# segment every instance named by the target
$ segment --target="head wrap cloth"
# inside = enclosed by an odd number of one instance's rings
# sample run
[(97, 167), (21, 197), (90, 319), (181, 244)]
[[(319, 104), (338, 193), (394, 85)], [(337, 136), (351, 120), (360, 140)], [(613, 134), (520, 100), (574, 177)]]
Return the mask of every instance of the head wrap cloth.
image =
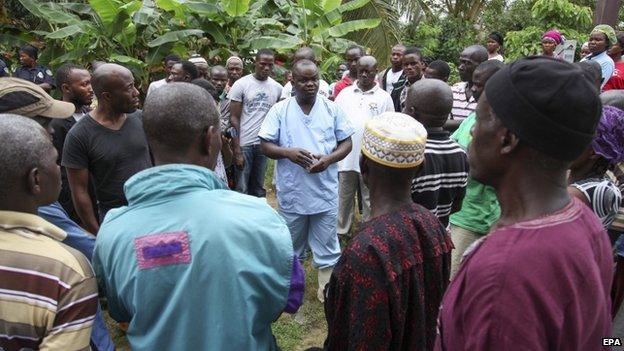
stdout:
[(563, 40), (563, 38), (561, 34), (558, 30), (553, 29), (546, 32), (542, 35), (542, 39), (547, 38), (554, 40), (557, 45), (561, 44)]
[[(592, 31), (592, 33), (597, 32), (602, 33), (606, 36), (612, 46), (614, 44), (618, 41), (617, 40), (616, 34), (614, 30), (611, 26), (604, 24), (600, 24), (595, 27)], [(608, 47), (607, 50), (609, 49)]]
[(603, 157), (613, 164), (624, 162), (624, 111), (612, 106), (604, 106), (602, 115), (596, 129), (596, 135), (591, 145), (595, 153)]

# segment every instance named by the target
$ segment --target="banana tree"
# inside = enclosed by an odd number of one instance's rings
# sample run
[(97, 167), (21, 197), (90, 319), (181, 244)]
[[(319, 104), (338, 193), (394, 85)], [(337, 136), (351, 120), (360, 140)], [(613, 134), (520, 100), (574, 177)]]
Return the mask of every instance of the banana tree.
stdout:
[[(290, 51), (304, 45), (312, 47), (321, 61), (321, 71), (326, 72), (342, 60), (342, 54), (347, 47), (356, 43), (344, 37), (349, 34), (368, 29), (376, 28), (382, 21), (378, 18), (361, 18), (356, 20), (346, 21), (344, 15), (350, 12), (361, 8), (372, 0), (355, 0), (343, 3), (339, 0), (275, 0), (271, 3), (275, 6), (270, 18), (261, 19), (262, 23), (275, 23), (284, 25), (277, 31), (266, 31), (258, 33), (251, 33), (256, 36), (250, 43), (251, 50), (267, 47), (286, 52)], [(268, 1), (259, 1), (265, 3)]]
[(149, 76), (149, 67), (159, 65), (163, 57), (176, 46), (181, 47), (193, 36), (203, 36), (202, 29), (186, 29), (177, 25), (166, 12), (160, 10), (153, 0), (90, 0), (86, 3), (43, 3), (32, 0), (18, 0), (26, 9), (43, 20), (40, 29), (31, 32), (46, 41), (46, 46), (41, 55), (41, 61), (54, 67), (68, 61), (86, 64), (95, 59), (121, 63), (132, 70), (140, 86), (146, 88)]

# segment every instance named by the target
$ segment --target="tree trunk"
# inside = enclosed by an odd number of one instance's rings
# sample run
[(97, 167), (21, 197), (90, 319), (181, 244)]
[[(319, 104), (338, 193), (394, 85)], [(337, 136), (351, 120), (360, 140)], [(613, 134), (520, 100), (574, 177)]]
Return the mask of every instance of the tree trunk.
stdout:
[(615, 28), (618, 20), (619, 9), (620, 11), (621, 0), (597, 0), (596, 4), (596, 8), (594, 14), (594, 25), (601, 24), (607, 24)]

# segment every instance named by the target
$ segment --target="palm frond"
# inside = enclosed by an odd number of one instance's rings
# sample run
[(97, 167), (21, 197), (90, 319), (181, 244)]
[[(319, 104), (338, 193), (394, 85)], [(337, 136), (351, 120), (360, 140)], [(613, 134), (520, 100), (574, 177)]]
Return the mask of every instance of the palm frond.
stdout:
[(344, 14), (345, 21), (351, 20), (371, 18), (380, 18), (381, 24), (375, 28), (356, 32), (348, 36), (348, 38), (372, 49), (372, 55), (376, 57), (381, 67), (389, 63), (391, 48), (400, 41), (400, 33), (399, 14), (393, 4), (394, 0), (371, 0), (368, 4), (361, 8)]

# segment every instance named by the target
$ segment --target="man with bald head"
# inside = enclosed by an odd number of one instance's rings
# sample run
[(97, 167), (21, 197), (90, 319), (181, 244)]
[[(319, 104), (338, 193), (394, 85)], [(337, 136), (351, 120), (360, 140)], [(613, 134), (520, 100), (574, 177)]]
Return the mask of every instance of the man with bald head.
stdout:
[[(68, 236), (65, 231), (36, 215), (38, 208), (56, 202), (60, 191), (60, 169), (56, 162), (58, 156), (48, 132), (34, 119), (11, 114), (0, 114), (0, 165), (0, 243), (0, 322), (0, 350), (90, 350), (90, 335), (98, 303), (96, 281), (88, 261), (81, 253), (60, 242)], [(48, 116), (61, 113), (65, 108), (58, 103), (53, 103), (49, 111), (43, 112)], [(38, 104), (29, 106), (30, 110), (41, 109), (41, 105), (50, 103), (51, 98), (40, 100)], [(25, 95), (25, 90), (16, 89), (12, 92)], [(39, 115), (36, 120), (42, 121), (47, 118)]]
[(263, 152), (269, 157), (277, 160), (277, 196), (280, 212), (288, 225), (292, 236), (295, 253), (302, 259), (309, 246), (313, 254), (313, 266), (318, 269), (318, 299), (324, 301), (323, 290), (340, 255), (340, 248), (336, 228), (338, 205), (338, 167), (335, 163), (342, 159), (351, 151), (353, 131), (343, 111), (334, 103), (323, 97), (318, 95), (319, 83), (319, 71), (315, 63), (305, 58), (296, 62), (293, 68), (293, 85), (296, 95), (274, 105), (263, 122), (259, 135)]
[(443, 127), (448, 118), (453, 102), (453, 94), (450, 87), (444, 82), (436, 79), (425, 79), (417, 82), (409, 88), (404, 112), (423, 124), (427, 131), (427, 140), (425, 154), (425, 163), (412, 182), (411, 192), (413, 201), (428, 209), (439, 218), (444, 226), (448, 226), (450, 214), (460, 210), (465, 191), (468, 174), (468, 165), (466, 153), (457, 142), (451, 140), (449, 134)]
[[(306, 59), (313, 62), (317, 65), (316, 55), (313, 49), (309, 47), (302, 47), (297, 50), (293, 56), (293, 65), (300, 60)], [(329, 88), (329, 84), (325, 81), (319, 77), (319, 87), (318, 94), (324, 97), (329, 98), (330, 94)], [(293, 89), (292, 81), (291, 83), (290, 81), (284, 85), (280, 99), (285, 99), (289, 97), (294, 96), (295, 92)]]
[(152, 92), (145, 101), (144, 120), (145, 133), (152, 149), (156, 166), (136, 174), (124, 184), (129, 205), (110, 211), (101, 227), (93, 259), (95, 272), (100, 279), (100, 286), (107, 297), (111, 316), (119, 322), (131, 322), (127, 334), (132, 350), (277, 350), (270, 324), (284, 312), (294, 313), (302, 303), (304, 281), (303, 270), (294, 256), (290, 234), (284, 222), (265, 200), (230, 191), (214, 172), (221, 144), (218, 112), (211, 96), (201, 87), (186, 83), (171, 83)]
[(370, 119), (387, 111), (394, 111), (393, 101), (390, 95), (376, 84), (375, 79), (377, 72), (377, 60), (371, 56), (362, 56), (354, 68), (357, 72), (357, 79), (354, 84), (344, 88), (336, 100), (336, 104), (344, 111), (348, 113), (348, 118), (354, 129), (354, 134), (352, 138), (353, 146), (351, 152), (338, 165), (340, 184), (340, 192), (338, 222), (338, 234), (345, 235), (349, 233), (354, 219), (355, 195), (359, 193), (359, 203), (363, 211), (363, 220), (367, 220), (370, 214), (369, 190), (364, 183), (360, 173), (359, 159), (361, 144), (365, 123)]
[(469, 114), (475, 111), (477, 102), (473, 95), (472, 87), (473, 83), (472, 79), (475, 68), (483, 62), (487, 61), (489, 56), (486, 48), (480, 45), (472, 45), (464, 49), (460, 55), (458, 69), (460, 77), (462, 81), (453, 85), (452, 89), (453, 93), (453, 106), (450, 117), (444, 127), (447, 130), (454, 131)]
[[(120, 65), (106, 63), (94, 71), (91, 82), (95, 94), (98, 100), (98, 107), (84, 116), (69, 132), (66, 138), (63, 151), (62, 166), (66, 167), (74, 205), (85, 228), (92, 233), (97, 233), (101, 221), (109, 210), (127, 204), (123, 191), (123, 184), (130, 177), (136, 173), (151, 166), (151, 161), (147, 142), (143, 130), (141, 118), (141, 111), (137, 109), (139, 102), (139, 93), (134, 84), (134, 77), (128, 69)], [(95, 215), (89, 192), (89, 178), (94, 184), (99, 214)]]

